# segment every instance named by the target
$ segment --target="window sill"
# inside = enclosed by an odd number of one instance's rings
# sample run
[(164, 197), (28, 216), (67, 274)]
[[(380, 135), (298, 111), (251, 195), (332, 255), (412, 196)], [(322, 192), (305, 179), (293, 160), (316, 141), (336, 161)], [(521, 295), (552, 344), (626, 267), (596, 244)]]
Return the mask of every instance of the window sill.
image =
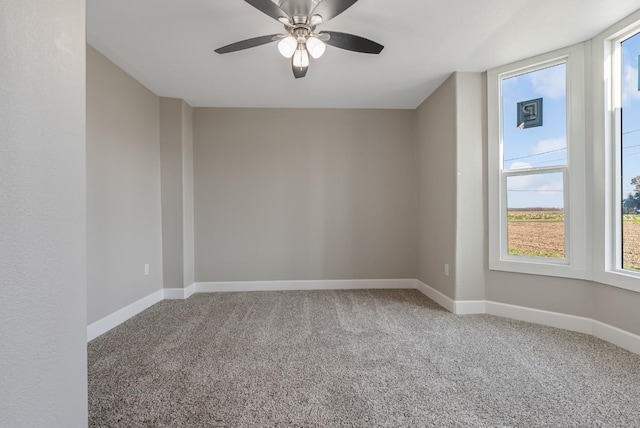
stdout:
[(564, 264), (556, 264), (532, 261), (528, 258), (526, 261), (510, 260), (494, 260), (489, 262), (489, 270), (536, 275), (586, 280), (590, 279), (589, 272), (585, 269), (580, 269)]
[(619, 288), (640, 293), (640, 273), (636, 273), (619, 270), (608, 270), (610, 271), (601, 272), (594, 275), (593, 281)]
[(602, 272), (593, 272), (593, 276), (587, 269), (579, 269), (566, 265), (552, 264), (539, 262), (508, 260), (495, 260), (489, 262), (489, 271), (495, 271), (563, 278), (587, 280), (618, 288), (640, 293), (640, 273), (629, 272), (620, 270), (613, 270)]

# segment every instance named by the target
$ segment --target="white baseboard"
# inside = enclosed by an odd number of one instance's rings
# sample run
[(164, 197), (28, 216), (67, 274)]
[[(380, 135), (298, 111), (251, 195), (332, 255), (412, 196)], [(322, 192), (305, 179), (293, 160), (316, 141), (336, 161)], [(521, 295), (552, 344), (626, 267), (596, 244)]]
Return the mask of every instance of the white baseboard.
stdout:
[(417, 279), (384, 279), (380, 280), (322, 280), (300, 281), (252, 281), (195, 283), (183, 289), (163, 289), (149, 295), (87, 326), (88, 341), (92, 340), (124, 322), (153, 305), (165, 299), (186, 299), (196, 293), (267, 291), (324, 290), (374, 289), (416, 289), (449, 311), (457, 315), (478, 314), (484, 313), (563, 329), (588, 334), (640, 355), (640, 336), (593, 319), (531, 308), (490, 301), (457, 301)]
[(243, 281), (221, 282), (208, 282), (196, 283), (196, 292), (208, 293), (219, 292), (238, 292), (261, 291), (293, 291), (316, 290), (337, 290), (360, 289), (411, 289), (415, 288), (415, 279), (372, 279), (370, 280), (320, 280), (298, 281)]
[(180, 300), (187, 299), (195, 293), (222, 292), (270, 291), (305, 290), (330, 290), (363, 289), (415, 289), (415, 279), (389, 279), (373, 280), (329, 280), (307, 281), (271, 281), (219, 282), (195, 283), (185, 288), (162, 289), (131, 304), (87, 326), (87, 340), (90, 341), (123, 323), (129, 319), (153, 305), (163, 300)]
[(482, 314), (488, 313), (486, 308), (487, 302), (485, 301), (455, 301), (454, 309), (453, 313), (459, 315)]
[(454, 300), (432, 287), (419, 280), (415, 280), (415, 288), (440, 305), (449, 311), (457, 315), (478, 314), (482, 314), (486, 313), (486, 301), (460, 301)]
[(163, 289), (163, 298), (166, 300), (184, 300), (185, 298), (185, 289), (183, 288), (167, 288)]
[(587, 334), (592, 334), (592, 326), (593, 320), (589, 318), (542, 310), (507, 304), (487, 301), (486, 304), (486, 313), (492, 315), (498, 316), (539, 324)]
[(164, 299), (169, 300), (183, 300), (188, 298), (196, 292), (196, 285), (195, 283), (185, 288), (164, 288)]
[(426, 296), (450, 312), (455, 313), (455, 301), (447, 296), (441, 292), (419, 280), (415, 279), (414, 288), (418, 289), (421, 292)]
[(599, 321), (593, 320), (593, 330), (592, 335), (629, 351), (640, 355), (640, 336), (607, 324), (603, 323)]
[(164, 299), (164, 295), (163, 290), (159, 290), (147, 296), (142, 298), (91, 324), (87, 328), (87, 340), (90, 341), (123, 323), (129, 319)]
[(592, 335), (622, 348), (640, 355), (640, 336), (590, 318), (583, 317), (548, 311), (490, 301), (455, 301), (437, 290), (416, 279), (416, 288), (449, 311), (457, 315), (476, 314), (489, 314), (577, 332)]
[(190, 297), (195, 293), (196, 293), (197, 289), (196, 283), (192, 283), (191, 285), (186, 288), (184, 294), (184, 298), (186, 299)]

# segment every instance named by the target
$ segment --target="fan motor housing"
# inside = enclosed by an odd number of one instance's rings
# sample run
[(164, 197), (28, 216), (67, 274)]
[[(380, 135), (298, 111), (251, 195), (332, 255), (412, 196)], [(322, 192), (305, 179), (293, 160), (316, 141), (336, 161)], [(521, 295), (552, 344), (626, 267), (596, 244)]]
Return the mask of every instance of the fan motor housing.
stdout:
[(275, 2), (279, 5), (282, 10), (292, 17), (300, 16), (301, 17), (307, 17), (316, 6), (322, 0), (276, 0)]

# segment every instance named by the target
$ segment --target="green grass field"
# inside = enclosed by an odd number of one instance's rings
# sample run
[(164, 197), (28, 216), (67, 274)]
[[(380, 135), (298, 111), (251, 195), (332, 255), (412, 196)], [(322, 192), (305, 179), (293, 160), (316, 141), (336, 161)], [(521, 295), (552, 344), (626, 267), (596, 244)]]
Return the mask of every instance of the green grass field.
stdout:
[(625, 223), (636, 224), (640, 224), (640, 214), (635, 214), (637, 215), (623, 215), (623, 222)]
[(509, 222), (519, 221), (529, 222), (527, 221), (538, 222), (564, 222), (564, 211), (509, 211), (507, 217)]

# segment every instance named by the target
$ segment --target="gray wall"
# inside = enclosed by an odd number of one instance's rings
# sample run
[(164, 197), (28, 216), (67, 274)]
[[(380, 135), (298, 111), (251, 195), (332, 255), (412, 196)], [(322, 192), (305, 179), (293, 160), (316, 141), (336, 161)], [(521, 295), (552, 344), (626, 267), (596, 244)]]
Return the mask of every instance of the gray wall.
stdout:
[(627, 331), (640, 335), (640, 293), (634, 292), (597, 283), (592, 283), (594, 313), (593, 318), (606, 324), (612, 325)]
[(415, 278), (417, 269), (417, 243), (415, 237), (417, 225), (417, 163), (412, 111), (386, 110), (298, 110), (197, 108), (194, 112), (195, 247), (197, 281)]
[(193, 109), (186, 103), (182, 102), (182, 140), (183, 202), (183, 280), (183, 285), (187, 287), (195, 282), (194, 214), (194, 190), (193, 149)]
[[(88, 109), (89, 323), (162, 287), (160, 259), (160, 142), (172, 141), (163, 164), (162, 185), (175, 196), (163, 218), (172, 225), (165, 233), (165, 263), (172, 287), (183, 287), (197, 281), (398, 278), (416, 277), (456, 300), (487, 300), (593, 318), (640, 335), (640, 294), (586, 281), (487, 270), (487, 190), (486, 75), (456, 72), (415, 111), (342, 110), (192, 109), (181, 100), (166, 99), (160, 122), (159, 99), (89, 47)], [(153, 223), (146, 238), (138, 234), (137, 225)], [(142, 264), (151, 262), (152, 277), (142, 277)], [(450, 276), (444, 276), (444, 263), (450, 264)], [(146, 253), (153, 254), (144, 261), (139, 256)], [(138, 205), (143, 194), (150, 198)]]
[(487, 300), (591, 318), (636, 334), (640, 334), (640, 293), (588, 281), (493, 271), (487, 271), (485, 276)]
[(190, 106), (180, 99), (162, 97), (160, 101), (160, 129), (162, 208), (163, 270), (163, 288), (182, 288), (190, 285), (194, 282), (193, 211), (193, 141), (192, 110)]
[(0, 17), (2, 32), (0, 47), (0, 278), (0, 423), (3, 427), (57, 428), (81, 427), (87, 424), (85, 229), (85, 22), (84, 0), (45, 1), (45, 0), (2, 2)]
[[(162, 265), (159, 120), (159, 98), (112, 63), (91, 47), (87, 46), (87, 276), (87, 314), (89, 324), (137, 300), (162, 288)], [(150, 264), (150, 275), (144, 276), (144, 266)]]
[[(457, 155), (456, 148), (457, 141), (456, 118), (456, 76), (452, 75), (428, 98), (419, 107), (415, 113), (415, 119), (419, 166), (419, 216), (418, 239), (419, 250), (418, 279), (451, 298), (455, 298), (456, 256), (456, 182)], [(444, 269), (445, 263), (450, 266), (449, 276), (445, 276)]]
[(173, 98), (160, 98), (160, 135), (161, 155), (162, 223), (163, 285), (167, 288), (183, 287), (184, 272), (183, 263), (184, 244), (183, 239), (183, 226), (184, 222), (182, 201), (183, 185), (182, 140), (182, 100)]
[(457, 161), (456, 220), (456, 300), (485, 300), (484, 268), (488, 264), (487, 249), (487, 227), (480, 224), (474, 218), (483, 216), (484, 209), (486, 175), (484, 172), (483, 149), (486, 137), (486, 96), (485, 80), (480, 73), (455, 73), (456, 91), (456, 134), (457, 146), (456, 157)]

